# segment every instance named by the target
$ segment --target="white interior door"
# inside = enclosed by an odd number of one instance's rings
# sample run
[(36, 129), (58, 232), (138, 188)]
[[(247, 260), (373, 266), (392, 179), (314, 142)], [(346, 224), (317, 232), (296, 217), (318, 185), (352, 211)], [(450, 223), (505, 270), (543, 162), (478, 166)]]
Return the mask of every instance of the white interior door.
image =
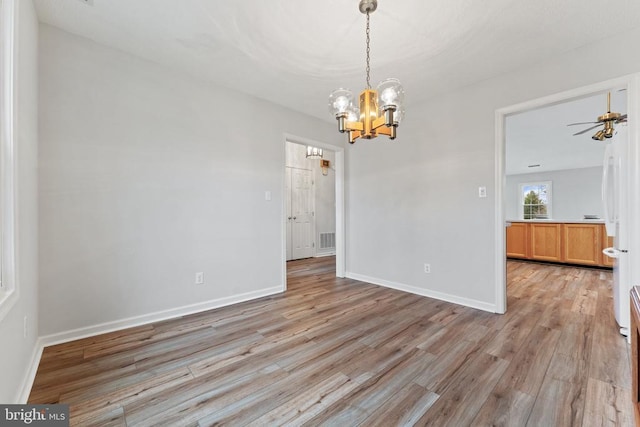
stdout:
[(291, 208), (290, 212), (291, 220), (287, 221), (291, 224), (290, 231), (291, 255), (291, 259), (295, 259), (308, 258), (314, 256), (315, 247), (314, 242), (314, 232), (313, 183), (313, 176), (311, 170), (297, 169), (291, 169), (291, 199), (290, 204)]

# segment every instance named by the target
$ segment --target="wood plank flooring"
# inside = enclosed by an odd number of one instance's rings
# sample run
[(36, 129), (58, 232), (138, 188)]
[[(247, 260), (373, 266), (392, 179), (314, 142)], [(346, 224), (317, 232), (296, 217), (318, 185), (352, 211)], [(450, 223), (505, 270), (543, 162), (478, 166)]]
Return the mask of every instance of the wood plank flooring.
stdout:
[(384, 426), (407, 425), (452, 426), (633, 426), (627, 341), (620, 336), (612, 312), (611, 271), (508, 261), (508, 314), (497, 315), (347, 279), (336, 279), (334, 257), (288, 262), (288, 291), (282, 294), (185, 317), (124, 330), (45, 348), (30, 398), (30, 403), (70, 403), (72, 425), (123, 426), (297, 425)]

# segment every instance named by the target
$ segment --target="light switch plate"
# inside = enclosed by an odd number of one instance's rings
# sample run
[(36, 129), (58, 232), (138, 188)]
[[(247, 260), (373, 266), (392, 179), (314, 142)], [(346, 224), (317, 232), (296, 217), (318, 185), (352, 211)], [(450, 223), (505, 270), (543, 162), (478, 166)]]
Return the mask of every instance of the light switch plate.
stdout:
[(481, 198), (486, 198), (487, 196), (487, 194), (486, 187), (482, 186), (478, 188), (478, 197)]

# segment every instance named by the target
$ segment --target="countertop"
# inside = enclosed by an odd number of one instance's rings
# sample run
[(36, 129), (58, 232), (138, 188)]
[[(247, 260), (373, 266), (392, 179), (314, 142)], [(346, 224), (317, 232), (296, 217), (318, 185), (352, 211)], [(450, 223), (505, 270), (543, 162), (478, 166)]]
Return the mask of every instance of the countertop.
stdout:
[(507, 220), (507, 222), (511, 222), (534, 223), (580, 223), (599, 224), (603, 224), (605, 223), (604, 219), (533, 219), (529, 220), (520, 219), (516, 220)]

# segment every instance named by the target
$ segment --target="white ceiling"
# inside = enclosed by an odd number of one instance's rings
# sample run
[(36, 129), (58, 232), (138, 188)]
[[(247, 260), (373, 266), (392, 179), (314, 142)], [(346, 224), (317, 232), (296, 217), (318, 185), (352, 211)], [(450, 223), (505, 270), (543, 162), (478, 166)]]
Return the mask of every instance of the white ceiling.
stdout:
[[(365, 86), (365, 18), (358, 10), (358, 0), (89, 0), (35, 0), (40, 21), (202, 79), (236, 89), (328, 121), (334, 122), (327, 110), (327, 94), (339, 87), (347, 87), (358, 93)], [(378, 10), (371, 16), (372, 60), (372, 85), (387, 77), (398, 77), (405, 87), (408, 121), (411, 117), (411, 105), (423, 101), (431, 94), (441, 93), (521, 68), (603, 38), (614, 36), (640, 26), (640, 0), (620, 0), (606, 4), (614, 8), (604, 9), (605, 0), (539, 0), (535, 1), (495, 0), (490, 1), (452, 0), (441, 2), (418, 0), (379, 0)], [(591, 132), (575, 137), (571, 135), (584, 127), (566, 127), (567, 123), (595, 120), (606, 108), (605, 94), (594, 96), (509, 117), (507, 121), (507, 175), (599, 165), (602, 161), (603, 143), (590, 140)], [(626, 112), (626, 92), (614, 92), (614, 111)], [(527, 168), (532, 164), (541, 164), (540, 168)]]
[[(90, 0), (88, 5), (84, 0), (35, 0), (39, 19), (43, 22), (200, 78), (237, 89), (328, 121), (333, 121), (326, 108), (328, 93), (341, 86), (358, 92), (364, 88), (365, 17), (358, 12), (358, 0)], [(521, 68), (603, 38), (619, 35), (640, 25), (640, 0), (494, 0), (488, 1), (466, 0), (429, 1), (421, 0), (379, 0), (378, 10), (371, 16), (372, 54), (372, 85), (387, 77), (398, 77), (403, 83), (406, 91), (407, 119), (411, 117), (411, 105), (423, 101), (432, 94), (441, 93)]]
[[(606, 92), (584, 98), (542, 108), (507, 117), (506, 124), (506, 175), (602, 166), (606, 141), (594, 141), (591, 137), (600, 127), (576, 136), (572, 135), (595, 125), (591, 124), (566, 126), (571, 123), (593, 122), (608, 110)], [(611, 110), (623, 114), (627, 113), (627, 92), (614, 89), (611, 92)], [(530, 168), (529, 166), (538, 164), (539, 167)], [(619, 124), (615, 127), (625, 126), (627, 124)]]

